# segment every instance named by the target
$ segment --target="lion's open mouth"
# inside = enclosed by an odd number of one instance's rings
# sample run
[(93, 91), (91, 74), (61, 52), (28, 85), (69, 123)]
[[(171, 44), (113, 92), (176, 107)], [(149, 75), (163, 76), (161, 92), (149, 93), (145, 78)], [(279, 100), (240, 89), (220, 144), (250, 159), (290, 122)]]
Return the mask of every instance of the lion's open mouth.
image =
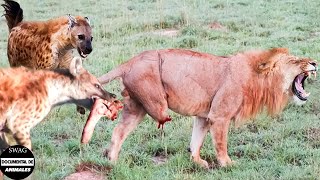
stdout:
[(307, 93), (304, 88), (305, 88), (304, 83), (307, 78), (312, 74), (316, 77), (316, 71), (310, 71), (302, 73), (297, 76), (296, 77), (293, 82), (292, 86), (292, 90), (295, 96), (297, 96), (300, 100), (305, 101), (307, 100), (310, 94), (311, 93)]
[(77, 50), (79, 54), (82, 58), (85, 58), (89, 55), (85, 53), (84, 53), (78, 46)]

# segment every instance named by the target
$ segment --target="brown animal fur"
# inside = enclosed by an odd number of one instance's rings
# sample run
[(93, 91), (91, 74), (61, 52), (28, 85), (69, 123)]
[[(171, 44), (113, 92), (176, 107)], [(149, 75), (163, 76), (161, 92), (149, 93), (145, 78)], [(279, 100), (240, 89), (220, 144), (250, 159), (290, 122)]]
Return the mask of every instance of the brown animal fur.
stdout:
[(92, 97), (99, 97), (105, 99), (110, 99), (110, 94), (102, 88), (98, 80), (86, 70), (82, 68), (82, 60), (79, 58), (74, 58), (70, 66), (70, 70), (58, 70), (54, 71), (42, 70), (33, 70), (23, 67), (3, 69), (0, 69), (0, 121), (1, 119), (0, 129), (1, 137), (7, 138), (5, 143), (3, 138), (1, 144), (5, 144), (12, 145), (16, 143), (27, 147), (31, 150), (30, 130), (41, 121), (42, 121), (53, 107), (67, 103), (73, 103), (85, 106)]
[(123, 84), (125, 88), (123, 92), (124, 98), (124, 108), (122, 112), (122, 119), (114, 129), (108, 153), (108, 158), (113, 161), (117, 160), (122, 143), (128, 135), (142, 120), (146, 113), (161, 124), (171, 119), (167, 112), (168, 108), (180, 114), (190, 116), (196, 116), (190, 145), (191, 151), (191, 156), (195, 162), (208, 169), (208, 163), (200, 157), (200, 150), (205, 136), (209, 130), (216, 149), (217, 158), (221, 166), (233, 164), (227, 153), (227, 140), (228, 128), (231, 120), (239, 121), (253, 117), (265, 107), (270, 115), (279, 113), (285, 106), (290, 98), (298, 96), (292, 92), (292, 84), (299, 76), (305, 77), (304, 73), (317, 70), (317, 65), (315, 61), (296, 57), (289, 54), (287, 49), (281, 48), (275, 48), (270, 50), (260, 51), (249, 51), (226, 57), (218, 56), (186, 50), (173, 49), (143, 52), (117, 68), (97, 79), (103, 84), (107, 83), (118, 77), (122, 78)]
[(79, 16), (75, 17), (69, 16), (65, 16), (45, 21), (37, 21), (31, 22), (23, 21), (23, 11), (17, 2), (10, 0), (4, 0), (6, 4), (2, 4), (5, 10), (5, 16), (9, 30), (9, 34), (7, 51), (9, 62), (11, 67), (24, 66), (36, 69), (45, 69), (68, 68), (73, 57), (73, 50), (76, 49), (81, 57), (85, 57), (92, 52), (92, 47), (91, 43), (92, 39), (92, 33), (88, 18)]

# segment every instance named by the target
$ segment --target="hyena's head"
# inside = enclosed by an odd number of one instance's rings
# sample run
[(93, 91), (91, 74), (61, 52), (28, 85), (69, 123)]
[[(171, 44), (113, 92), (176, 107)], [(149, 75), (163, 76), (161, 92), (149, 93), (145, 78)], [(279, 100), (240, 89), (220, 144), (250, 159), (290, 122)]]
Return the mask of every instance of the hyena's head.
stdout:
[(77, 49), (78, 52), (81, 57), (86, 58), (92, 51), (92, 39), (93, 41), (92, 33), (92, 29), (90, 25), (90, 21), (89, 21), (88, 17), (83, 17), (79, 16), (75, 17), (68, 15), (68, 29), (70, 32), (71, 38), (70, 36), (72, 46)]
[(70, 98), (74, 100), (76, 104), (85, 106), (86, 107), (85, 105), (81, 104), (81, 101), (88, 101), (88, 99), (100, 98), (111, 101), (112, 100), (116, 98), (116, 96), (104, 90), (97, 78), (82, 67), (82, 59), (79, 57), (74, 57), (70, 64), (70, 73), (75, 77), (72, 77), (73, 80), (69, 88), (68, 87), (70, 94)]

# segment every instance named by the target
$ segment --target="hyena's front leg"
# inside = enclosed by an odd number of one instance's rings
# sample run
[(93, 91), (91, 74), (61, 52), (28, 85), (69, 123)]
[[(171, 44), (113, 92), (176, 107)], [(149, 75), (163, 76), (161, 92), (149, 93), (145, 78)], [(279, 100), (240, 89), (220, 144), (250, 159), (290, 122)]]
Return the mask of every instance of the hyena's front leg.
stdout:
[(118, 159), (118, 155), (120, 151), (120, 149), (125, 139), (126, 139), (130, 132), (132, 132), (138, 125), (142, 120), (146, 113), (143, 107), (139, 104), (133, 100), (128, 97), (126, 97), (124, 104), (124, 108), (122, 112), (122, 118), (115, 128), (114, 128), (112, 136), (111, 143), (109, 147), (106, 151), (106, 154), (110, 161), (115, 161)]
[(31, 150), (32, 146), (31, 148), (31, 145), (30, 130), (28, 129), (18, 129), (13, 136), (15, 139), (18, 145), (21, 145), (26, 147)]
[(210, 126), (209, 122), (204, 118), (197, 117), (194, 119), (192, 135), (191, 140), (190, 147), (191, 153), (191, 157), (194, 162), (207, 169), (209, 168), (208, 162), (200, 158), (200, 150), (202, 146), (204, 139), (209, 130)]
[(9, 136), (4, 132), (0, 132), (0, 154), (7, 148), (10, 146), (9, 142), (10, 142), (7, 136)]

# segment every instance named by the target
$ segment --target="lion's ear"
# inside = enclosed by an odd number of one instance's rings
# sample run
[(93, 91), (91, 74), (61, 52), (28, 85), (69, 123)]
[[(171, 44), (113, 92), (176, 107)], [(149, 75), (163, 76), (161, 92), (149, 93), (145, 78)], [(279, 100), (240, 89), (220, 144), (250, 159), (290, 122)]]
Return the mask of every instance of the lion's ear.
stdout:
[(278, 57), (277, 59), (277, 55), (282, 54), (288, 55), (289, 54), (289, 50), (286, 48), (273, 48), (268, 51), (267, 51), (260, 56), (260, 60), (258, 62), (256, 66), (256, 71), (259, 73), (267, 74), (273, 70), (276, 66), (276, 64), (279, 59)]
[(274, 68), (275, 64), (275, 63), (271, 58), (267, 58), (269, 59), (266, 59), (258, 63), (257, 68), (258, 69), (256, 69), (258, 73), (261, 73), (266, 74), (270, 72)]

